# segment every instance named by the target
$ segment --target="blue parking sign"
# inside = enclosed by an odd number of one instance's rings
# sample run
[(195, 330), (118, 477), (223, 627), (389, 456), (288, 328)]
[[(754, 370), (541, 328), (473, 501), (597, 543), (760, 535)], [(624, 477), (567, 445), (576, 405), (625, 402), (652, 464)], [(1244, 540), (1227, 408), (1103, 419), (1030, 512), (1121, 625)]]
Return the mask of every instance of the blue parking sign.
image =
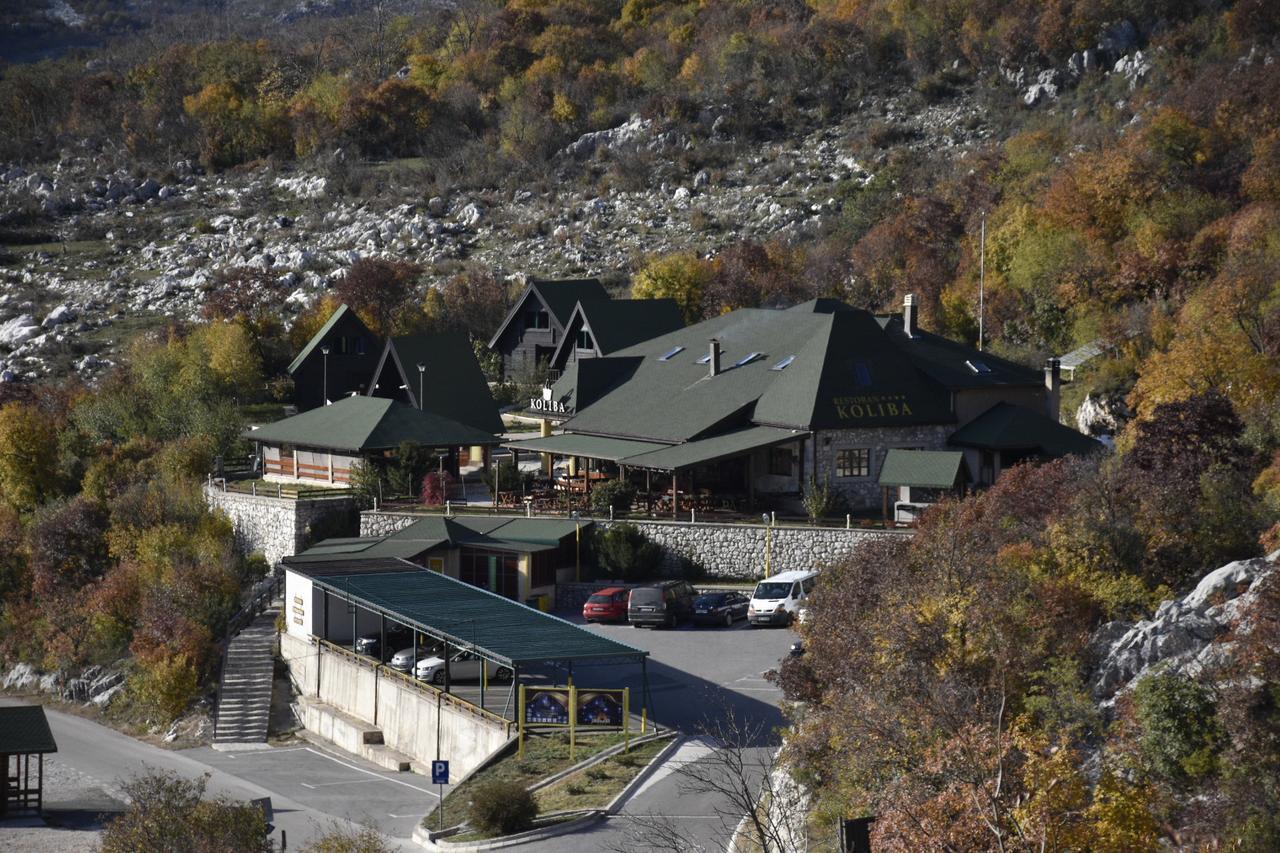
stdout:
[(431, 763), (432, 784), (443, 785), (449, 784), (449, 762), (446, 760), (438, 760)]

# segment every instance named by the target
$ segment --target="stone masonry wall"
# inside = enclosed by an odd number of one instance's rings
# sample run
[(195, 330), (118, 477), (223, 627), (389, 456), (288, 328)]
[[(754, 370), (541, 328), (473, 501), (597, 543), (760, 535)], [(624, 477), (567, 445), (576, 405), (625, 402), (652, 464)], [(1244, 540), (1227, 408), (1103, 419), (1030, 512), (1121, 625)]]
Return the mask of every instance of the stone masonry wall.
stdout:
[[(666, 557), (664, 569), (667, 574), (678, 574), (682, 557), (702, 565), (714, 577), (752, 579), (764, 576), (767, 550), (771, 574), (789, 570), (822, 568), (847, 556), (859, 543), (876, 538), (913, 535), (908, 531), (894, 531), (777, 525), (770, 531), (761, 525), (657, 521), (646, 519), (625, 519), (663, 548)], [(405, 513), (366, 511), (361, 514), (361, 536), (384, 536), (404, 527), (422, 516)], [(623, 521), (594, 520), (596, 525), (604, 528)]]
[(307, 544), (313, 525), (335, 514), (352, 512), (355, 506), (352, 497), (330, 497), (297, 500), (224, 491), (213, 486), (205, 485), (206, 501), (210, 507), (225, 512), (233, 524), (238, 545), (245, 554), (261, 553), (273, 567), (284, 557), (297, 553)]
[[(851, 509), (879, 509), (883, 503), (883, 494), (877, 480), (889, 448), (904, 448), (930, 450), (947, 449), (947, 439), (952, 428), (942, 425), (926, 425), (913, 427), (891, 427), (839, 430), (823, 430), (818, 434), (815, 458), (816, 478), (819, 483), (828, 483), (843, 493)], [(868, 448), (871, 452), (869, 476), (842, 479), (836, 475), (836, 455), (840, 449)]]

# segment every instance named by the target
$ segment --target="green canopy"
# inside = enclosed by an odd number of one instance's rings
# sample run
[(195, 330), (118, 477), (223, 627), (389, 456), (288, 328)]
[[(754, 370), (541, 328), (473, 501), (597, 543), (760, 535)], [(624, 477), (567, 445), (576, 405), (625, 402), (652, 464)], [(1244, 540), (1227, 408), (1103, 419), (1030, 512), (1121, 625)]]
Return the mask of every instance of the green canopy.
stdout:
[(498, 444), (498, 439), (492, 434), (433, 413), (422, 411), (403, 403), (383, 398), (354, 396), (242, 433), (242, 437), (261, 443), (291, 445), (358, 453), (396, 448), (404, 442), (433, 447), (454, 447)]
[(889, 449), (880, 472), (879, 483), (882, 487), (904, 486), (926, 488), (953, 488), (966, 473), (963, 451), (932, 451), (897, 449)]

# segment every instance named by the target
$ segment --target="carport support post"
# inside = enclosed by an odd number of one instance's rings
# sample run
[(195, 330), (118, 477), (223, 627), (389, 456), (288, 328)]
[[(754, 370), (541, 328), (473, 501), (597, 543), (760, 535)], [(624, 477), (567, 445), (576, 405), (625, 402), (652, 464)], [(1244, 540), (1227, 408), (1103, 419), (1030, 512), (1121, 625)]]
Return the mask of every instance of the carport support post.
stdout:
[(642, 708), (642, 718), (641, 735), (645, 734), (647, 718), (651, 701), (651, 695), (649, 687), (649, 682), (647, 674), (647, 657), (641, 657), (642, 677), (643, 701)]
[(386, 641), (386, 636), (385, 615), (379, 613), (380, 631), (379, 662), (387, 656)]
[(444, 680), (443, 685), (445, 693), (449, 693), (451, 680), (450, 675), (450, 646), (448, 640), (446, 639), (443, 646), (444, 672)]

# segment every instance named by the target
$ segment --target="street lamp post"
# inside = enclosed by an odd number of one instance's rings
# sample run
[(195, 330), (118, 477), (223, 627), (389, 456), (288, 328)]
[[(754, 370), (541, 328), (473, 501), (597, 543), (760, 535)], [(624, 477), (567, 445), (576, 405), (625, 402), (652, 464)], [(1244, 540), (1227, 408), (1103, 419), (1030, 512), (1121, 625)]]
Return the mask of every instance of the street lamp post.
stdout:
[(329, 402), (327, 388), (327, 360), (330, 350), (330, 346), (322, 346), (321, 350), (323, 357), (323, 404), (328, 406)]
[(418, 400), (420, 412), (423, 410), (423, 385), (425, 373), (425, 364), (421, 362), (417, 364), (420, 379)]

